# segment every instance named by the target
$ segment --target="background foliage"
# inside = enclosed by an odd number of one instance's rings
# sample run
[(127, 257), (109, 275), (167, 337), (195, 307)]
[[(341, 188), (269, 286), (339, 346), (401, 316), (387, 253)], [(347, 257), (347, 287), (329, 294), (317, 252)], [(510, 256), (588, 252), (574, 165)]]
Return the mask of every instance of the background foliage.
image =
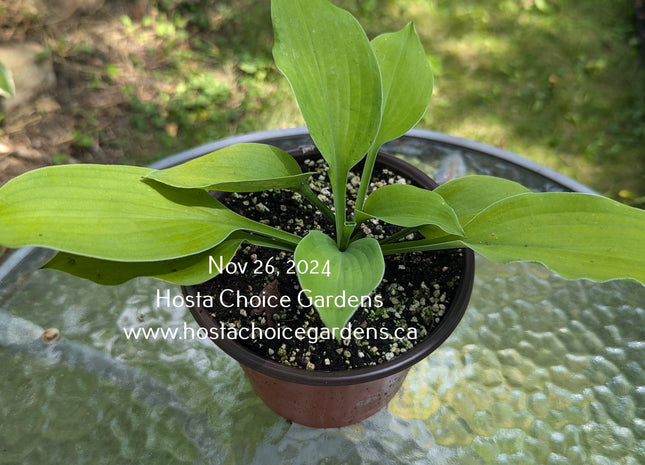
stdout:
[[(431, 108), (419, 126), (495, 145), (550, 166), (614, 198), (644, 207), (645, 201), (645, 78), (631, 0), (460, 0), (335, 0), (336, 4), (350, 10), (361, 21), (371, 37), (414, 21), (437, 77)], [(93, 11), (77, 10), (55, 22), (24, 9), (24, 1), (10, 3), (0, 1), (2, 39), (6, 41), (34, 40), (46, 46), (47, 56), (54, 64), (59, 83), (54, 96), (61, 106), (55, 121), (71, 120), (62, 128), (68, 136), (42, 144), (50, 163), (89, 162), (146, 164), (152, 160), (210, 140), (248, 131), (302, 125), (286, 80), (276, 70), (271, 55), (272, 37), (268, 1), (238, 0), (140, 0), (136, 2), (105, 0)], [(18, 136), (36, 138), (34, 127), (23, 127), (8, 114), (1, 135), (9, 144)]]

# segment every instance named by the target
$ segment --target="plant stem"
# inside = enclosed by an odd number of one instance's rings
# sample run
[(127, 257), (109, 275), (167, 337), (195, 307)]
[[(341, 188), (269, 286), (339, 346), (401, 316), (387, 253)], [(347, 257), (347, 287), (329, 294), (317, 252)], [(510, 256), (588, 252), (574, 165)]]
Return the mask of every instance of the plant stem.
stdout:
[(339, 250), (344, 251), (347, 246), (353, 230), (349, 231), (345, 226), (346, 222), (346, 193), (347, 173), (343, 176), (337, 176), (334, 169), (330, 167), (329, 176), (332, 181), (332, 188), (334, 199), (335, 222), (337, 237), (336, 239)]
[(276, 228), (268, 225), (251, 220), (248, 221), (251, 223), (248, 228), (244, 228), (249, 230), (276, 240), (277, 241), (283, 243), (286, 247), (295, 248), (302, 238), (296, 235)]
[(292, 252), (294, 252), (295, 248), (294, 245), (279, 240), (256, 235), (249, 233), (244, 233), (244, 241), (250, 244), (258, 246), (281, 250)]
[(335, 222), (335, 216), (332, 210), (319, 199), (316, 195), (311, 189), (308, 184), (303, 184), (298, 191), (301, 195), (311, 202), (327, 219), (333, 223)]
[(399, 242), (401, 243), (387, 244), (382, 246), (382, 251), (384, 255), (399, 254), (403, 253), (421, 251), (438, 250), (456, 248), (462, 248), (466, 247), (463, 242), (456, 240), (449, 240), (442, 242), (429, 242), (426, 240), (416, 240), (418, 241)]
[(345, 250), (348, 246), (353, 233), (356, 227), (356, 222), (350, 221), (352, 222), (346, 221), (344, 225), (344, 231), (343, 240), (344, 242), (340, 244), (340, 250)]
[(393, 243), (406, 236), (417, 231), (419, 227), (408, 227), (410, 228), (405, 228), (392, 235), (381, 240), (380, 243), (382, 245)]
[(374, 166), (379, 147), (378, 145), (374, 144), (370, 148), (367, 155), (361, 177), (361, 181), (355, 204), (355, 211), (359, 210), (363, 210), (367, 192), (372, 176)]

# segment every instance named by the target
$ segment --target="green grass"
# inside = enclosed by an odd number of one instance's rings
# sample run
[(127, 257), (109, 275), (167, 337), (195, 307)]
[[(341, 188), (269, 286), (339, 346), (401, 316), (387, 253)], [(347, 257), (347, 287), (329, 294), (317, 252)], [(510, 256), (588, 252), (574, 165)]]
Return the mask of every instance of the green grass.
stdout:
[[(429, 112), (418, 126), (499, 146), (560, 171), (612, 197), (645, 207), (645, 72), (640, 61), (637, 35), (634, 29), (630, 0), (461, 0), (457, 2), (445, 0), (335, 0), (336, 4), (348, 9), (357, 16), (371, 36), (402, 27), (410, 20), (414, 21), (436, 72), (436, 88)], [(150, 123), (158, 135), (155, 151), (162, 156), (206, 141), (244, 132), (302, 124), (287, 84), (272, 64), (269, 2), (250, 1), (194, 2), (158, 0), (159, 15), (128, 24), (128, 35), (162, 55), (162, 65), (153, 71), (163, 90), (146, 102), (132, 96), (132, 109), (141, 131), (149, 131)]]
[(645, 76), (635, 40), (629, 1), (608, 2), (600, 0), (540, 2), (548, 10), (540, 10), (532, 2), (464, 0), (459, 2), (415, 1), (409, 11), (423, 35), (428, 48), (441, 63), (434, 103), (422, 126), (500, 146), (554, 168), (613, 197), (628, 190), (638, 197), (645, 195)]
[[(292, 124), (298, 109), (289, 99), (289, 90), (273, 65), (271, 54), (272, 35), (268, 3), (242, 0), (238, 2), (219, 2), (214, 7), (208, 2), (175, 2), (159, 0), (160, 15), (143, 17), (138, 23), (128, 18), (122, 18), (132, 39), (150, 47), (150, 53), (159, 54), (161, 49), (163, 65), (155, 73), (159, 91), (154, 98), (143, 100), (126, 88), (126, 93), (132, 94), (131, 105), (137, 128), (143, 132), (151, 127), (158, 132), (158, 145), (153, 149), (165, 154), (211, 140), (249, 131)], [(288, 101), (286, 115), (280, 109), (280, 101)], [(147, 73), (146, 63), (137, 64), (142, 74)], [(279, 110), (271, 111), (276, 104)]]

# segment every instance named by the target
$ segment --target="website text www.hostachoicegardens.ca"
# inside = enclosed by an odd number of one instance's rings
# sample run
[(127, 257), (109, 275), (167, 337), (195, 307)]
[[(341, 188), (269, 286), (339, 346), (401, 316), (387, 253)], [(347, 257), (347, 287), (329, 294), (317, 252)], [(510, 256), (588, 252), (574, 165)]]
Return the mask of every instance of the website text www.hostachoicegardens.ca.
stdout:
[[(215, 326), (208, 329), (202, 327), (194, 328), (184, 322), (183, 327), (124, 327), (123, 331), (127, 340), (189, 340), (220, 339), (255, 340), (259, 339), (272, 340), (276, 339), (289, 340), (306, 340), (313, 344), (323, 340), (339, 339), (372, 340), (396, 340), (403, 339), (414, 340), (424, 336), (414, 327), (397, 327), (392, 329), (384, 327), (354, 326), (350, 323), (342, 328), (314, 327), (291, 327), (278, 324), (274, 326), (257, 326), (253, 323), (249, 326), (238, 327), (221, 322), (219, 326)], [(156, 307), (169, 306), (182, 307), (197, 303), (189, 302), (182, 297), (176, 296), (171, 299), (169, 291), (162, 293), (157, 291)]]

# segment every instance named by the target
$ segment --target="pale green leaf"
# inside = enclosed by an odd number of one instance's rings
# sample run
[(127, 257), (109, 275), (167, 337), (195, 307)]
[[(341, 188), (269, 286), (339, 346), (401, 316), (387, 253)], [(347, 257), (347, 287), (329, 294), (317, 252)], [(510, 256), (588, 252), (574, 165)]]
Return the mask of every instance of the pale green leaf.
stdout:
[(222, 257), (222, 262), (227, 263), (233, 258), (239, 246), (243, 241), (243, 237), (235, 237), (237, 233), (233, 234), (213, 248), (197, 254), (175, 259), (150, 262), (125, 262), (105, 260), (60, 252), (53, 257), (44, 267), (61, 271), (104, 285), (119, 285), (131, 279), (142, 276), (153, 277), (180, 285), (193, 285), (202, 283), (218, 275), (216, 268), (209, 267), (211, 256), (219, 263), (218, 257)]
[(66, 165), (43, 168), (26, 173), (10, 181), (0, 189), (0, 244), (10, 247), (41, 246), (80, 255), (118, 261), (149, 261), (164, 260), (198, 253), (212, 248), (234, 231), (244, 229), (268, 235), (295, 244), (299, 241), (297, 237), (255, 222), (233, 213), (202, 189), (178, 189), (156, 183), (145, 182), (141, 179), (150, 173), (152, 169), (114, 165)]
[(494, 203), (498, 201), (514, 195), (531, 192), (529, 189), (516, 182), (496, 177), (481, 175), (472, 175), (454, 179), (443, 184), (433, 191), (442, 196), (445, 200), (455, 211), (462, 225), (468, 222), (473, 216)]
[[(306, 294), (311, 298), (324, 324), (330, 328), (343, 328), (361, 303), (361, 296), (369, 296), (381, 281), (385, 269), (384, 260), (378, 242), (370, 237), (351, 242), (345, 251), (340, 251), (333, 240), (321, 232), (311, 231), (296, 248), (294, 258), (296, 262), (303, 261), (309, 263), (313, 260), (319, 262), (321, 271), (328, 262), (329, 277), (325, 274), (299, 273), (298, 277), (302, 288), (311, 291)], [(325, 305), (315, 305), (322, 301)]]
[(381, 124), (377, 138), (377, 146), (401, 136), (417, 124), (425, 112), (432, 96), (433, 86), (433, 75), (423, 47), (412, 23), (397, 32), (384, 34), (377, 37), (371, 43), (378, 61), (382, 77), (383, 95), (383, 107)]
[(289, 154), (278, 148), (269, 145), (253, 143), (244, 143), (229, 146), (174, 167), (161, 170), (153, 171), (145, 177), (174, 187), (187, 188), (199, 188), (230, 192), (254, 192), (272, 189), (289, 188), (296, 190), (306, 181), (310, 174), (303, 174), (297, 162)]
[(363, 211), (358, 213), (357, 219), (362, 222), (366, 217), (377, 218), (389, 223), (405, 227), (414, 227), (431, 224), (439, 227), (446, 233), (460, 236), (464, 234), (454, 211), (439, 194), (429, 190), (410, 185), (394, 184), (384, 186), (374, 191), (366, 200)]
[(377, 133), (380, 121), (382, 96), (380, 75), (376, 58), (365, 33), (360, 25), (351, 14), (335, 6), (326, 0), (273, 0), (271, 4), (274, 33), (274, 44), (273, 53), (276, 64), (289, 81), (309, 131), (316, 145), (331, 167), (344, 182), (348, 170), (363, 157), (371, 145)]
[(381, 117), (382, 91), (380, 73), (375, 55), (364, 30), (350, 13), (335, 6), (326, 0), (272, 0), (271, 6), (274, 35), (273, 55), (277, 66), (287, 78), (293, 90), (303, 117), (313, 140), (330, 167), (328, 172), (334, 197), (336, 231), (339, 245), (347, 242), (344, 225), (346, 219), (346, 196), (345, 187), (349, 169), (364, 157), (377, 135)]
[[(436, 188), (434, 192), (440, 195), (454, 210), (462, 226), (483, 209), (498, 201), (511, 196), (532, 191), (513, 181), (495, 177), (482, 175), (472, 175), (454, 179)], [(426, 226), (418, 229), (426, 238), (432, 241), (454, 240), (454, 237), (446, 237), (445, 231), (435, 226)]]
[(9, 98), (15, 95), (15, 87), (13, 79), (10, 70), (7, 68), (0, 62), (0, 97)]
[[(472, 175), (454, 179), (436, 188), (434, 192), (442, 196), (455, 212), (462, 226), (478, 213), (498, 201), (514, 195), (531, 192), (529, 189), (515, 182), (500, 178), (482, 175)], [(449, 241), (456, 240), (455, 236), (446, 236), (445, 231), (435, 226), (424, 226), (418, 230), (432, 242)]]
[(645, 211), (630, 207), (600, 196), (578, 193), (527, 193), (513, 196), (495, 203), (478, 214), (464, 228), (466, 235), (465, 244), (490, 259), (498, 262), (525, 261), (539, 262), (567, 279), (586, 278), (597, 281), (625, 278), (632, 278), (645, 283)]

